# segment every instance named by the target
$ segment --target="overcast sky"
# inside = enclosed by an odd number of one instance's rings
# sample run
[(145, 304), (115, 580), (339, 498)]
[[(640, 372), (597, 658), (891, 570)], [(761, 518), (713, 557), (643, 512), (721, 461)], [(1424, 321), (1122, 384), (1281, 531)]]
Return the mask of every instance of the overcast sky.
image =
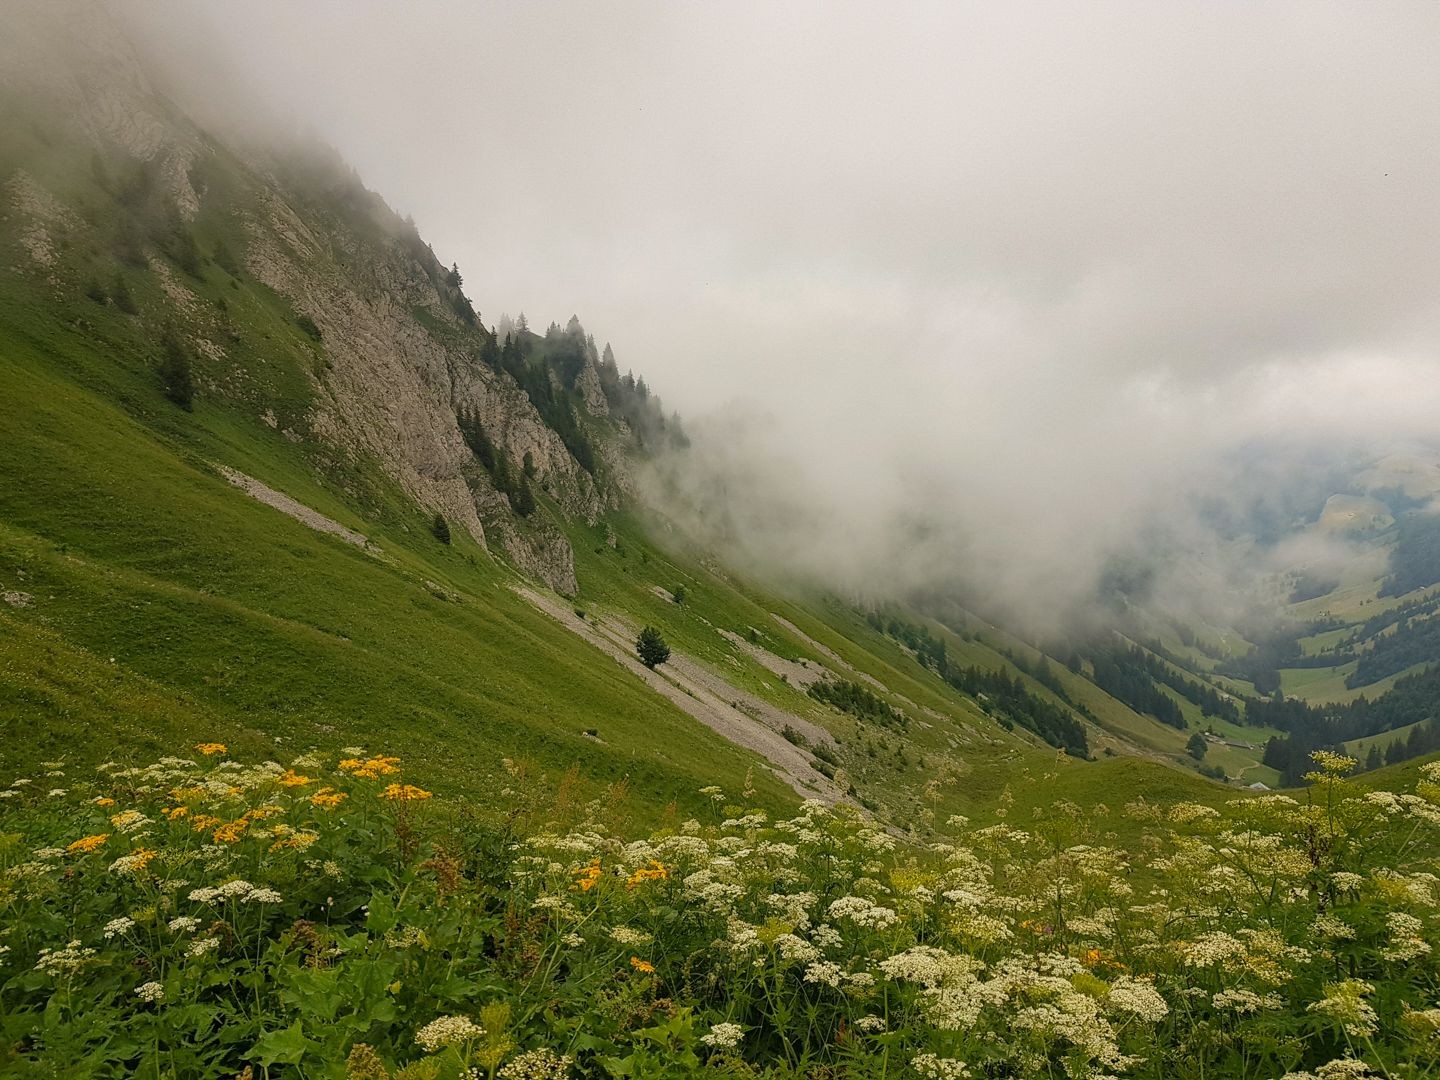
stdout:
[(443, 261), (456, 261), (486, 322), (523, 309), (539, 327), (574, 314), (688, 418), (763, 405), (778, 425), (748, 424), (759, 448), (833, 511), (893, 514), (938, 501), (1030, 537), (1038, 550), (1071, 549), (1076, 522), (1095, 548), (1110, 542), (1110, 524), (1242, 443), (1283, 431), (1297, 440), (1406, 435), (1435, 429), (1440, 395), (1440, 5), (1432, 3), (736, 3), (400, 3), (189, 0), (184, 4), (136, 4), (172, 43), (220, 42), (228, 61), (281, 111), (314, 125), (398, 211), (412, 215)]

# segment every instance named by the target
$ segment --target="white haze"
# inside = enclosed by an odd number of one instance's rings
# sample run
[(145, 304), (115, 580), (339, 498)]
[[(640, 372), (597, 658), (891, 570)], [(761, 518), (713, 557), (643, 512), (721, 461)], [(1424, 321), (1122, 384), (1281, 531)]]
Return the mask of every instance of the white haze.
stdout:
[(1440, 377), (1440, 6), (1427, 3), (751, 4), (134, 2), (122, 6), (193, 84), (215, 71), (213, 49), (277, 112), (314, 128), (459, 268), (486, 322), (523, 309), (539, 327), (574, 313), (685, 416), (697, 443), (676, 478), (760, 560), (882, 585), (963, 570), (1032, 612), (1088, 590), (1107, 553), (1159, 535), (1201, 556), (1215, 545), (1192, 515), (1193, 496), (1248, 494), (1257, 455), (1286, 450), (1267, 480), (1316, 447), (1376, 449), (1435, 434)]

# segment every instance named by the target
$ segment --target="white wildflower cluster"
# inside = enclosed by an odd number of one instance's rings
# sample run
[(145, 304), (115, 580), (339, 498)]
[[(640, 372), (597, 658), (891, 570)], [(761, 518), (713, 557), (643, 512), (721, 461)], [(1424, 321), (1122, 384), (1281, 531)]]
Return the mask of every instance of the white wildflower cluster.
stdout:
[(710, 1031), (701, 1040), (703, 1044), (719, 1050), (734, 1050), (741, 1044), (745, 1030), (738, 1024), (726, 1022), (713, 1025)]
[(219, 947), (221, 943), (219, 937), (206, 937), (193, 940), (186, 948), (186, 956), (193, 959), (201, 957)]
[(1342, 1028), (1347, 1035), (1354, 1037), (1370, 1037), (1376, 1033), (1378, 1017), (1374, 1009), (1365, 998), (1374, 992), (1374, 987), (1366, 981), (1351, 979), (1337, 983), (1327, 984), (1325, 998), (1308, 1006), (1308, 1011), (1327, 1017)]
[(162, 983), (151, 981), (142, 984), (135, 989), (134, 993), (144, 1003), (158, 1004), (164, 1000), (165, 992)]
[(191, 933), (199, 927), (200, 920), (190, 916), (177, 916), (169, 921), (167, 925), (169, 930), (174, 933)]
[(416, 1033), (415, 1042), (428, 1052), (435, 1052), (447, 1046), (465, 1042), (485, 1036), (485, 1029), (467, 1017), (453, 1015), (438, 1018), (425, 1025)]
[(655, 845), (656, 857), (667, 864), (682, 863), (696, 863), (705, 861), (710, 855), (710, 844), (700, 836), (688, 835), (673, 835), (664, 838)]
[(1285, 1004), (1284, 998), (1274, 994), (1260, 994), (1246, 988), (1234, 988), (1215, 993), (1212, 998), (1212, 1004), (1216, 1009), (1229, 1011), (1241, 1014), (1247, 1014), (1283, 1008)]
[(268, 784), (286, 773), (285, 768), (275, 761), (268, 761), (258, 765), (246, 767), (233, 762), (223, 762), (219, 768), (225, 768), (227, 773), (225, 778), (231, 786), (242, 792), (249, 792)]
[(1169, 1007), (1163, 998), (1150, 983), (1125, 976), (1121, 976), (1112, 983), (1105, 999), (1107, 1007), (1114, 1011), (1134, 1016), (1146, 1023), (1158, 1023), (1168, 1015)]
[(823, 952), (816, 946), (793, 933), (781, 934), (774, 940), (773, 947), (781, 961), (788, 964), (808, 965), (820, 959)]
[(737, 882), (720, 879), (714, 871), (705, 869), (686, 876), (682, 883), (686, 899), (716, 914), (724, 914), (732, 911), (735, 904), (745, 893), (745, 888)]
[[(569, 1076), (573, 1062), (569, 1056), (561, 1056), (547, 1048), (539, 1048), (521, 1053), (512, 1059), (499, 1070), (498, 1077), (502, 1080), (564, 1080)], [(472, 1070), (478, 1080), (484, 1075), (477, 1070)]]
[(1183, 949), (1181, 960), (1191, 967), (1216, 967), (1245, 957), (1247, 951), (1244, 943), (1230, 934), (1220, 931), (1212, 931), (1202, 935)]
[(1314, 919), (1311, 928), (1316, 935), (1323, 938), (1334, 940), (1349, 940), (1354, 938), (1356, 933), (1352, 927), (1341, 919), (1329, 913), (1321, 913)]
[(1318, 1067), (1315, 1071), (1291, 1072), (1284, 1075), (1281, 1080), (1361, 1080), (1378, 1075), (1364, 1062), (1352, 1057), (1347, 1057), (1333, 1060)]
[(1358, 892), (1365, 882), (1365, 878), (1361, 875), (1346, 871), (1337, 871), (1330, 874), (1330, 879), (1337, 892), (1344, 893), (1351, 893)]
[(135, 925), (134, 920), (128, 917), (118, 917), (107, 922), (103, 929), (103, 936), (108, 940), (128, 933)]
[(911, 1066), (917, 1075), (925, 1080), (963, 1080), (972, 1074), (966, 1063), (958, 1059), (940, 1057), (932, 1053), (922, 1053), (911, 1059)]
[(803, 982), (838, 988), (842, 986), (845, 975), (844, 969), (834, 962), (826, 961), (816, 961), (809, 964), (804, 970)]
[(952, 985), (969, 980), (984, 966), (973, 957), (951, 954), (934, 946), (918, 945), (880, 961), (879, 968), (892, 980), (913, 982), (927, 989), (934, 989), (947, 984)]
[(654, 935), (625, 926), (615, 926), (609, 932), (609, 937), (618, 944), (626, 947), (637, 948), (650, 944), (653, 940)]
[(202, 903), (214, 903), (218, 901), (232, 900), (242, 903), (262, 903), (277, 904), (283, 902), (283, 897), (278, 891), (265, 887), (258, 887), (242, 879), (235, 879), (216, 887), (204, 887), (193, 890), (187, 895), (189, 900)]
[(899, 919), (896, 911), (892, 908), (875, 904), (861, 896), (849, 895), (833, 901), (826, 910), (831, 919), (838, 921), (848, 921), (859, 927), (867, 929), (883, 930), (893, 925)]
[(1380, 953), (1385, 959), (1393, 961), (1409, 961), (1429, 953), (1432, 947), (1423, 937), (1424, 923), (1418, 918), (1405, 912), (1393, 911), (1386, 915), (1387, 926), (1391, 935), (1391, 941)]
[(149, 825), (153, 824), (153, 820), (137, 810), (128, 809), (111, 816), (111, 825), (118, 831), (125, 834), (132, 834)]
[(40, 950), (35, 969), (52, 977), (73, 976), (83, 970), (96, 956), (96, 949), (83, 947), (79, 940), (72, 940), (65, 947), (56, 949), (44, 948)]

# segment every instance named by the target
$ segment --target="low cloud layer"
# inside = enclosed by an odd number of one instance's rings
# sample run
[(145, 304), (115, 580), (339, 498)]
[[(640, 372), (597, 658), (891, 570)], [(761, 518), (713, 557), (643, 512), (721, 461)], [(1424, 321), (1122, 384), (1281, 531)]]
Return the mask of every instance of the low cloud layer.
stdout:
[(906, 580), (959, 566), (1019, 604), (1087, 590), (1108, 554), (1146, 534), (1184, 537), (1193, 549), (1215, 544), (1194, 516), (1195, 498), (1249, 499), (1258, 481), (1287, 483), (1315, 450), (1375, 452), (1434, 433), (1440, 394), (1440, 8), (1422, 4), (915, 4), (611, 4), (145, 3), (120, 4), (193, 85), (221, 58), (277, 113), (314, 127), (460, 268), (484, 317), (524, 309), (538, 325), (575, 313), (689, 419), (697, 444), (679, 481), (757, 554), (857, 581)]

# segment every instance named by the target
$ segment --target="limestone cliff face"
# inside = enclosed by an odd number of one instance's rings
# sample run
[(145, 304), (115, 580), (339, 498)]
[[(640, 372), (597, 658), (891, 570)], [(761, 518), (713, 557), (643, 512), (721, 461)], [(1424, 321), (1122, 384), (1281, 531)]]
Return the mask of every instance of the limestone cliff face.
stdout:
[(610, 415), (609, 405), (603, 391), (593, 357), (589, 357), (577, 379), (576, 388), (587, 412), (596, 417), (606, 417)]
[[(228, 143), (199, 128), (161, 93), (122, 31), (99, 4), (64, 5), (64, 18), (44, 18), (46, 4), (26, 0), (26, 34), (0, 39), (0, 87), (33, 104), (37, 116), (73, 143), (145, 163), (182, 220), (217, 209), (209, 200), (232, 198), (235, 204), (218, 207), (244, 225), (243, 269), (318, 327), (323, 358), (313, 371), (310, 412), (293, 437), (319, 440), (346, 456), (370, 458), (427, 512), (439, 512), (483, 545), (498, 546), (518, 569), (567, 594), (576, 592), (573, 554), (561, 526), (545, 508), (521, 522), (478, 464), (458, 426), (457, 415), (474, 416), (513, 465), (529, 460), (535, 484), (564, 516), (592, 522), (620, 496), (617, 485), (599, 486), (509, 373), (482, 360), (488, 335), (462, 312), (433, 254), (412, 229), (322, 152), (311, 172), (289, 167), (291, 151)], [(24, 231), (24, 249), (37, 269), (53, 264), (56, 239), (84, 238), (80, 214), (22, 170), (2, 178), (6, 220)], [(172, 307), (172, 323), (192, 347), (224, 368), (223, 323), (156, 252), (149, 251), (150, 269)], [(606, 399), (592, 363), (587, 363), (574, 387), (580, 414), (607, 417)], [(238, 399), (248, 373), (233, 369), (210, 377), (205, 391)], [(209, 170), (229, 170), (228, 196), (195, 181)], [(336, 189), (351, 201), (326, 203)], [(255, 419), (275, 425), (267, 412)]]
[[(486, 532), (482, 519), (509, 513), (502, 495), (471, 479), (473, 456), (456, 425), (457, 414), (473, 414), (512, 462), (533, 461), (537, 478), (567, 513), (592, 519), (605, 505), (595, 483), (546, 424), (514, 380), (478, 361), (475, 351), (438, 338), (415, 317), (418, 309), (433, 323), (448, 324), (460, 342), (466, 341), (461, 325), (443, 303), (427, 273), (397, 245), (365, 237), (332, 221), (320, 232), (307, 223), (277, 194), (272, 194), (248, 223), (247, 269), (315, 321), (321, 332), (328, 366), (316, 379), (317, 398), (311, 426), (335, 444), (371, 455), (419, 502), (459, 521), (482, 543)], [(504, 529), (505, 547), (517, 564), (533, 572), (554, 562), (536, 559), (521, 529)], [(574, 591), (573, 569), (538, 576), (561, 591)], [(558, 532), (545, 549), (564, 541)]]

